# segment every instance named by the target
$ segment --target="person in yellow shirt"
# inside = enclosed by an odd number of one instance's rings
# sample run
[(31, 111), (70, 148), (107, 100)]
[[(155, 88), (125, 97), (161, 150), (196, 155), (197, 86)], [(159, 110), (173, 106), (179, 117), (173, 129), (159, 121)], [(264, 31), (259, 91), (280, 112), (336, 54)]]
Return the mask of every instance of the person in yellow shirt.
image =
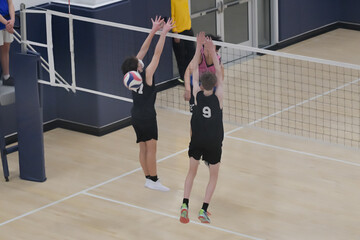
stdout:
[[(173, 33), (183, 34), (189, 36), (194, 36), (193, 30), (192, 30), (190, 13), (189, 9), (188, 0), (171, 0), (171, 17), (175, 22), (175, 27), (172, 29)], [(177, 38), (173, 38), (173, 48), (175, 55), (177, 63), (180, 76), (180, 81), (183, 82), (184, 80), (184, 75), (187, 67), (195, 53), (195, 45), (193, 41), (182, 40)]]

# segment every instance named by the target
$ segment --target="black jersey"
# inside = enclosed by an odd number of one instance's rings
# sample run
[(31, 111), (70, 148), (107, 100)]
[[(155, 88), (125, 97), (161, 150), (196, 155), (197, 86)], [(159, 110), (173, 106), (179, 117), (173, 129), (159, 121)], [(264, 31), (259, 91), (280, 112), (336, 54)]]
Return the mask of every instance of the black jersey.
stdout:
[(203, 91), (198, 91), (196, 98), (197, 105), (194, 106), (191, 122), (192, 136), (191, 141), (197, 143), (205, 144), (209, 146), (221, 146), (224, 136), (223, 121), (223, 117), (222, 110), (219, 103), (218, 97), (214, 94), (209, 96), (205, 96)]
[(133, 118), (142, 119), (148, 119), (156, 117), (155, 105), (156, 95), (155, 85), (154, 80), (152, 86), (149, 86), (146, 82), (146, 73), (145, 75), (146, 70), (144, 69), (141, 75), (143, 81), (140, 87), (136, 92), (132, 91), (133, 102), (133, 106), (131, 112)]

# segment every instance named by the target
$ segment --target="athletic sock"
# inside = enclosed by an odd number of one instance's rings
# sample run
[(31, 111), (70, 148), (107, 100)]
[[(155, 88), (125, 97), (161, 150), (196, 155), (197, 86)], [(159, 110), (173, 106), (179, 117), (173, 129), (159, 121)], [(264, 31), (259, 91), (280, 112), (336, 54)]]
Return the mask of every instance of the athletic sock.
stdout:
[(154, 176), (149, 176), (149, 180), (150, 179), (154, 182), (156, 182), (158, 180), (158, 176), (156, 175)]
[(10, 76), (9, 74), (5, 75), (3, 77), (4, 80), (8, 80)]
[(150, 179), (150, 175), (146, 175), (145, 177), (146, 179)]
[(189, 207), (189, 199), (185, 198), (183, 198), (183, 204), (186, 204), (187, 207)]
[(202, 208), (206, 213), (207, 211), (207, 209), (209, 205), (209, 203), (205, 203), (204, 201)]

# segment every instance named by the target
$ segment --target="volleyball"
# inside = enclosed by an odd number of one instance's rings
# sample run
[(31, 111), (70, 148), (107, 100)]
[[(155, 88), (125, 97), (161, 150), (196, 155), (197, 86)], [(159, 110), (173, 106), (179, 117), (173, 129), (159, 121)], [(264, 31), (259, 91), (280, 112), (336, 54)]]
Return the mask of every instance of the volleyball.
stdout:
[(130, 90), (136, 91), (141, 86), (142, 82), (142, 78), (140, 74), (136, 71), (130, 71), (125, 74), (123, 81), (125, 86)]

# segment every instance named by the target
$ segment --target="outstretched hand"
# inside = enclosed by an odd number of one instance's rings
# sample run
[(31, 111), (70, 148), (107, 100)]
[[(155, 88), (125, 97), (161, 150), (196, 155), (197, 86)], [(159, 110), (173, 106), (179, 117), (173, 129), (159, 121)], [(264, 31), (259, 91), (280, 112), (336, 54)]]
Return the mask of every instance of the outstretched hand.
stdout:
[(199, 32), (197, 35), (197, 44), (202, 45), (204, 45), (206, 41), (205, 32)]
[(163, 32), (167, 32), (166, 33), (168, 32), (175, 27), (175, 21), (174, 23), (173, 19), (169, 18), (167, 22), (163, 27)]
[(206, 37), (206, 39), (204, 45), (205, 49), (211, 53), (216, 53), (215, 48), (216, 50), (216, 48), (211, 38), (210, 37)]
[(152, 30), (156, 31), (155, 32), (159, 30), (163, 27), (164, 23), (164, 19), (162, 18), (160, 17), (162, 16), (156, 16), (156, 17), (154, 21), (151, 17), (152, 25)]

